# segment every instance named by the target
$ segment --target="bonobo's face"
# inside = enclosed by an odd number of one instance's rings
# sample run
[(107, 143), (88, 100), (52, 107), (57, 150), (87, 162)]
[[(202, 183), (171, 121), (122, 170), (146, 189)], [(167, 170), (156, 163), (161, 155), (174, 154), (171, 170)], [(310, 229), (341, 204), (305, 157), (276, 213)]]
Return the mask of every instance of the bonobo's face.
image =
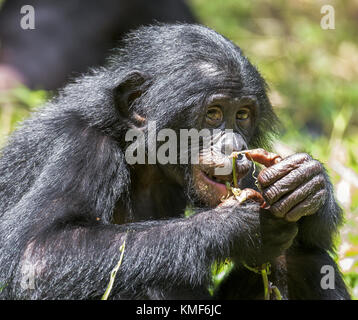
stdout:
[[(199, 164), (192, 166), (193, 176), (194, 190), (201, 201), (210, 206), (215, 206), (219, 204), (223, 198), (228, 194), (227, 183), (231, 185), (233, 181), (231, 153), (235, 151), (241, 151), (248, 148), (248, 143), (253, 133), (257, 103), (255, 96), (249, 95), (241, 95), (237, 94), (233, 91), (229, 91), (214, 94), (208, 98), (204, 115), (202, 119), (202, 128), (209, 129), (212, 133), (211, 140), (208, 145), (201, 145), (199, 156)], [(236, 161), (236, 173), (239, 186), (242, 179), (248, 172), (251, 166), (251, 162), (243, 155), (239, 155)]]
[[(160, 170), (170, 181), (187, 190), (190, 200), (200, 200), (195, 204), (207, 206), (217, 206), (228, 193), (226, 183), (233, 184), (231, 153), (254, 147), (264, 147), (269, 145), (270, 135), (275, 132), (275, 124), (276, 118), (266, 94), (266, 85), (259, 73), (243, 54), (239, 48), (227, 39), (206, 27), (184, 25), (179, 28), (167, 29), (154, 27), (144, 40), (136, 36), (130, 46), (130, 67), (137, 70), (124, 78), (116, 90), (116, 102), (121, 118), (127, 118), (126, 123), (142, 132), (149, 133), (150, 122), (155, 121), (157, 131), (172, 129), (171, 134), (162, 132), (160, 139), (158, 133), (157, 156)], [(251, 168), (251, 162), (242, 155), (235, 162), (238, 186), (243, 188), (243, 178)], [(198, 132), (206, 129), (212, 139), (208, 142), (206, 138), (195, 144), (191, 138), (191, 130)], [(153, 147), (156, 143), (148, 133), (148, 144)], [(157, 36), (163, 39), (158, 48)], [(114, 75), (120, 67), (115, 65)], [(192, 157), (193, 147), (196, 154)], [(183, 131), (187, 136), (180, 136)]]

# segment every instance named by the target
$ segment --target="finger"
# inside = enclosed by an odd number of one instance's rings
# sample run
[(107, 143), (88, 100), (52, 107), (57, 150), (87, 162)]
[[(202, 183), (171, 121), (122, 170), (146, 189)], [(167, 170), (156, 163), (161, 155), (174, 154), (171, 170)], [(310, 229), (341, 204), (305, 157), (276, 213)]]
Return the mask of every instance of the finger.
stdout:
[(318, 192), (319, 193), (312, 194), (303, 201), (296, 206), (290, 211), (286, 214), (285, 219), (290, 222), (295, 222), (299, 220), (302, 216), (306, 216), (314, 214), (324, 203), (326, 199), (326, 190), (324, 189)]
[(234, 196), (230, 196), (230, 197), (226, 199), (216, 206), (219, 207), (223, 208), (227, 207), (231, 207), (237, 204), (237, 201)]
[(324, 189), (325, 185), (325, 181), (323, 175), (317, 175), (309, 181), (305, 183), (299, 187), (293, 192), (284, 197), (270, 206), (270, 210), (276, 217), (283, 218), (291, 209), (304, 200), (309, 196), (318, 192), (323, 189)]
[(274, 203), (286, 194), (298, 188), (302, 184), (309, 180), (312, 176), (316, 175), (321, 172), (321, 164), (317, 161), (313, 160), (302, 165), (298, 168), (290, 172), (285, 176), (280, 179), (273, 184), (266, 188), (262, 190), (262, 194), (265, 199), (270, 205)]
[(298, 168), (302, 163), (310, 161), (311, 157), (307, 154), (295, 154), (284, 159), (278, 163), (272, 166), (261, 171), (258, 177), (258, 181), (262, 188), (270, 185), (281, 178), (286, 175), (293, 170)]
[(238, 197), (236, 197), (239, 202), (240, 203), (241, 203), (247, 200), (252, 200), (259, 203), (261, 206), (264, 202), (264, 200), (261, 194), (253, 189), (247, 188), (241, 191)]
[(245, 152), (245, 156), (250, 160), (257, 162), (264, 165), (264, 166), (269, 167), (281, 161), (282, 159), (280, 156), (274, 153), (271, 153), (262, 148), (258, 148), (258, 149), (249, 150)]

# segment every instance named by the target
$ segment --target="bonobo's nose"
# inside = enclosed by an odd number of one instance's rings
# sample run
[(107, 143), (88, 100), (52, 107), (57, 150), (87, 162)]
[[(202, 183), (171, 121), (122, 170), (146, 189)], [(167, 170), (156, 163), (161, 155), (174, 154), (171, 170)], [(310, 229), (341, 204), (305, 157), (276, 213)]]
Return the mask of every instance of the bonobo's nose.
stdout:
[[(221, 153), (227, 156), (229, 156), (234, 152), (239, 152), (239, 151), (247, 149), (246, 143), (241, 135), (237, 133), (227, 132), (229, 133), (225, 133), (219, 140), (218, 143), (221, 144)], [(243, 157), (237, 158), (240, 159), (245, 158), (245, 156), (243, 155), (239, 155)]]
[(236, 163), (235, 161), (236, 167), (236, 172), (239, 179), (243, 177), (248, 173), (250, 169), (252, 164), (251, 161), (249, 161), (245, 155), (246, 154), (238, 154), (236, 158)]
[(237, 163), (238, 162), (241, 162), (246, 160), (246, 156), (243, 154), (238, 154), (236, 158)]
[(225, 140), (222, 142), (221, 149), (221, 153), (227, 156), (231, 155), (233, 151), (234, 152), (237, 152), (242, 149), (241, 147), (236, 140), (230, 141)]

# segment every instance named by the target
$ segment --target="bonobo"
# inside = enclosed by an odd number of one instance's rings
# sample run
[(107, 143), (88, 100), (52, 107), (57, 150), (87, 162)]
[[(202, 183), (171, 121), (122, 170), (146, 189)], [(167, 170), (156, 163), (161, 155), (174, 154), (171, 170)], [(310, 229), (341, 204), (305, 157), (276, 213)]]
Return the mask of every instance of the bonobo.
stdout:
[[(270, 139), (277, 130), (277, 119), (266, 94), (267, 86), (260, 75), (235, 44), (207, 27), (187, 24), (161, 24), (138, 28), (127, 36), (117, 54), (111, 57), (105, 67), (97, 69), (67, 85), (58, 95), (31, 116), (10, 138), (0, 157), (0, 278), (2, 299), (92, 299), (101, 297), (107, 286), (111, 270), (116, 266), (121, 254), (119, 248), (126, 243), (123, 259), (110, 294), (110, 299), (193, 299), (210, 298), (211, 268), (214, 263), (231, 259), (235, 267), (214, 293), (214, 299), (262, 299), (264, 290), (260, 275), (248, 269), (269, 262), (271, 266), (270, 280), (278, 287), (284, 299), (348, 299), (349, 295), (336, 264), (330, 255), (334, 248), (332, 240), (342, 219), (342, 213), (334, 198), (332, 186), (322, 164), (307, 154), (295, 154), (265, 168), (258, 174), (256, 187), (251, 160), (242, 153), (234, 160), (236, 170), (224, 172), (230, 153), (257, 148), (270, 149)], [(211, 134), (211, 139), (200, 139), (196, 147), (198, 161), (194, 161), (190, 151), (185, 164), (182, 152), (175, 152), (177, 158), (165, 164), (159, 162), (129, 163), (126, 155), (135, 142), (127, 138), (130, 130), (143, 133), (147, 143), (150, 138), (147, 134), (154, 121), (158, 135), (158, 151), (169, 141), (158, 133), (169, 128), (178, 138), (183, 130), (205, 130)], [(239, 188), (253, 188), (264, 198), (267, 205), (263, 208), (254, 198), (240, 203), (232, 196), (227, 197), (227, 185), (235, 178)], [(334, 283), (328, 288), (321, 285), (323, 266), (330, 266)], [(182, 140), (170, 145), (167, 151), (179, 151)], [(141, 146), (139, 142), (132, 156), (139, 156)], [(193, 213), (188, 218), (183, 214), (188, 206)], [(150, 156), (146, 148), (145, 160)]]

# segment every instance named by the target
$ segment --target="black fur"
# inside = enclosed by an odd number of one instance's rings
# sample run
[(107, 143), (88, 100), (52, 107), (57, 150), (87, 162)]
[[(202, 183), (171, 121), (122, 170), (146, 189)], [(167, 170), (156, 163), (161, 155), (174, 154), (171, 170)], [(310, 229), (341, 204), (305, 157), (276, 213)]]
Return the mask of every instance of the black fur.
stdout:
[[(276, 131), (276, 119), (266, 94), (266, 85), (258, 72), (233, 43), (204, 26), (178, 24), (143, 27), (129, 34), (122, 47), (105, 68), (98, 69), (66, 86), (59, 95), (25, 121), (11, 137), (0, 159), (0, 282), (4, 288), (0, 294), (2, 299), (78, 299), (99, 298), (105, 291), (111, 271), (119, 260), (121, 243), (126, 239), (124, 257), (110, 296), (115, 299), (189, 299), (208, 298), (212, 263), (231, 257), (237, 266), (216, 294), (216, 298), (262, 298), (262, 285), (255, 274), (242, 269), (242, 263), (255, 264), (272, 261), (274, 280), (287, 297), (296, 299), (315, 298), (340, 299), (349, 297), (337, 269), (337, 290), (322, 290), (319, 286), (321, 264), (328, 262), (334, 265), (327, 252), (332, 250), (332, 239), (343, 216), (335, 201), (330, 183), (330, 197), (323, 208), (315, 215), (303, 218), (297, 223), (290, 223), (264, 212), (256, 202), (246, 202), (242, 205), (209, 208), (201, 204), (189, 218), (184, 218), (184, 209), (191, 198), (198, 207), (199, 202), (190, 196), (190, 166), (128, 166), (124, 158), (124, 136), (129, 127), (140, 126), (133, 115), (137, 113), (146, 120), (157, 120), (158, 128), (199, 128), (207, 97), (213, 92), (229, 90), (237, 95), (250, 94), (258, 99), (253, 133), (244, 136), (249, 147), (268, 146), (271, 134)], [(22, 285), (29, 269), (34, 271), (35, 289), (27, 288)], [(288, 246), (285, 267), (275, 267), (275, 260)], [(254, 184), (248, 175), (242, 183), (247, 186)]]

